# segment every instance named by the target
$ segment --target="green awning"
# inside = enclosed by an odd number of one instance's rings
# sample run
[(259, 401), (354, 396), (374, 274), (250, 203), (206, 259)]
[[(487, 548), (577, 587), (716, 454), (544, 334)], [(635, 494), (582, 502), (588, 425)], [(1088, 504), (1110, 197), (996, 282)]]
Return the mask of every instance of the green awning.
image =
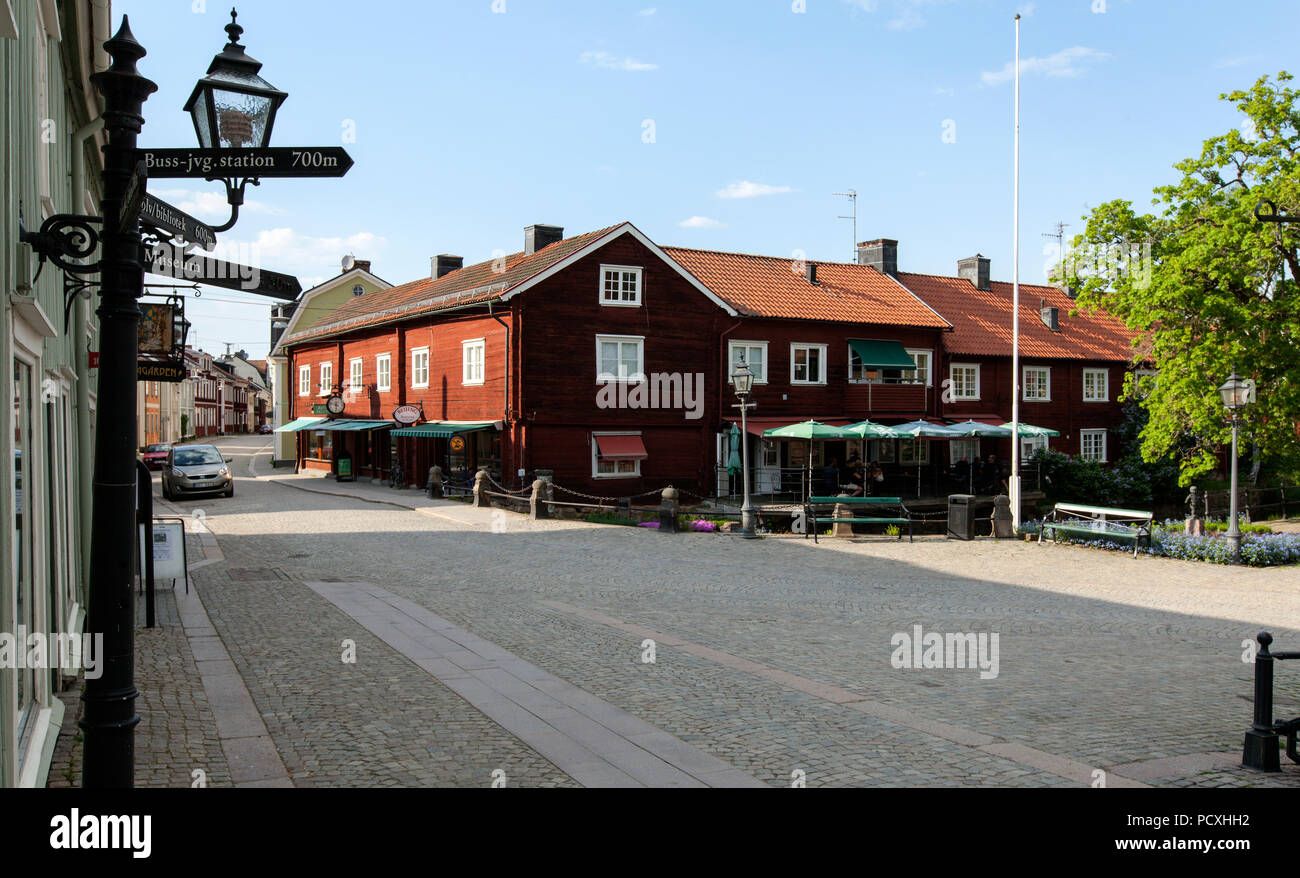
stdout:
[(278, 433), (282, 433), (297, 432), (322, 423), (328, 419), (320, 417), (306, 417), (300, 418), (276, 428), (273, 432)]
[(442, 422), (431, 422), (420, 425), (395, 429), (391, 435), (395, 437), (406, 438), (449, 438), (460, 433), (472, 432), (492, 428), (493, 422), (463, 424)]
[(336, 432), (353, 432), (366, 431), (389, 428), (393, 426), (393, 422), (385, 421), (355, 420), (336, 420), (315, 426), (315, 429)]
[(900, 343), (892, 341), (849, 339), (849, 345), (861, 360), (861, 365), (870, 368), (913, 370), (917, 367), (915, 362)]

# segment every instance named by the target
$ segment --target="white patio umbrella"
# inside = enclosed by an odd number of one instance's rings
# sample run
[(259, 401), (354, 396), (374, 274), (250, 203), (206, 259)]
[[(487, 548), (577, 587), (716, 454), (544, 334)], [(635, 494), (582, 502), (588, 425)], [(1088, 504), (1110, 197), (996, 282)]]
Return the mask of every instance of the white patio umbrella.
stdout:
[(919, 451), (919, 439), (961, 438), (961, 434), (946, 426), (932, 423), (924, 420), (919, 420), (899, 425), (893, 425), (891, 429), (903, 436), (908, 436), (914, 439), (914, 460), (917, 464), (917, 497), (921, 497), (921, 469), (916, 451)]

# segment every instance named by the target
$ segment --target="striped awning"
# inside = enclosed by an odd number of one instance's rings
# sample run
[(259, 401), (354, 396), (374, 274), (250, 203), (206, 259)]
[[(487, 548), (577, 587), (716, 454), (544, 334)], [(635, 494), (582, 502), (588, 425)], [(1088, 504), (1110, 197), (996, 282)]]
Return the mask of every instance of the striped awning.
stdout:
[(493, 422), (469, 423), (430, 422), (422, 425), (394, 429), (392, 436), (402, 438), (450, 438), (458, 434), (488, 429), (494, 426)]
[(277, 428), (272, 432), (279, 433), (285, 433), (296, 432), (307, 429), (326, 421), (328, 419), (321, 417), (307, 417), (296, 419)]

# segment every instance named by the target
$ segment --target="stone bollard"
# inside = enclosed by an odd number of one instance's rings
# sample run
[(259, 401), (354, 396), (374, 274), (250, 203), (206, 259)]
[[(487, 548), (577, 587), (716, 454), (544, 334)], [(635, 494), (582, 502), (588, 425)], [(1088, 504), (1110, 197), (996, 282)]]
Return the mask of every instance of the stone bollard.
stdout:
[(437, 499), (443, 497), (443, 487), (442, 472), (439, 466), (435, 465), (429, 468), (427, 494), (430, 499)]
[(530, 514), (531, 520), (550, 519), (551, 515), (549, 503), (550, 499), (550, 483), (543, 479), (536, 479), (532, 486), (532, 493), (530, 497)]
[(660, 533), (678, 533), (678, 516), (680, 512), (679, 495), (677, 489), (670, 487), (662, 490), (659, 512)]
[(489, 508), (491, 504), (488, 494), (489, 487), (488, 474), (485, 470), (479, 470), (476, 474), (473, 489), (474, 507), (479, 508)]
[(1003, 494), (997, 496), (994, 501), (994, 510), (991, 517), (992, 523), (992, 536), (998, 539), (1011, 539), (1015, 538), (1013, 517), (1010, 508), (1010, 499), (1007, 495)]
[[(851, 538), (855, 536), (851, 522), (835, 522), (833, 526), (832, 537), (840, 537)], [(836, 519), (853, 517), (850, 506), (841, 504), (837, 504), (834, 509), (833, 516)]]

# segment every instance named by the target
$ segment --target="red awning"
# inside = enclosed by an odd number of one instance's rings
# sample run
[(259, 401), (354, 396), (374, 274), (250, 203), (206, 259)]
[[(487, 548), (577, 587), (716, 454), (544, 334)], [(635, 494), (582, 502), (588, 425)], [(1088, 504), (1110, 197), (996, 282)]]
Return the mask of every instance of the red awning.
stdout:
[(640, 460), (648, 460), (648, 455), (640, 436), (622, 435), (618, 436), (595, 436), (601, 459), (609, 461)]
[[(785, 427), (811, 419), (808, 418), (748, 418), (746, 426), (750, 434), (761, 437), (766, 430)], [(856, 421), (842, 418), (811, 418), (829, 426), (839, 427), (848, 426)], [(741, 421), (735, 418), (734, 422), (738, 427)]]

